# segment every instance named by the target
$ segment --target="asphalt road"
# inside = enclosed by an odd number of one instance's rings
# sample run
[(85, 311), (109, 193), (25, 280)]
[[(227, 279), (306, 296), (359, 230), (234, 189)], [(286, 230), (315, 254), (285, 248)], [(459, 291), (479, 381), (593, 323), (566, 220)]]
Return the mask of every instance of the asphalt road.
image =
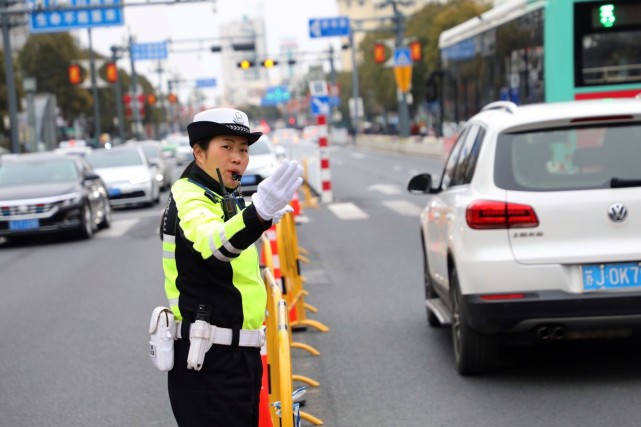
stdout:
[[(410, 176), (421, 171), (440, 171), (440, 161), (345, 147), (331, 148), (330, 158), (334, 203), (304, 210), (298, 229), (299, 244), (309, 251), (310, 263), (301, 266), (309, 295), (306, 300), (320, 310), (308, 316), (332, 328), (327, 334), (310, 330), (294, 333), (294, 339), (314, 345), (322, 354), (317, 358), (297, 349), (292, 350), (293, 372), (320, 381), (320, 387), (308, 389), (303, 410), (325, 421), (325, 426), (472, 426), (505, 427), (639, 425), (638, 403), (641, 392), (641, 346), (638, 341), (591, 341), (508, 349), (499, 372), (477, 378), (462, 378), (455, 373), (449, 330), (427, 327), (423, 299), (418, 213), (428, 198), (407, 194), (405, 187)], [(0, 427), (61, 426), (175, 426), (166, 391), (166, 375), (154, 369), (147, 357), (149, 315), (155, 306), (165, 304), (158, 229), (162, 204), (151, 208), (119, 210), (115, 214), (113, 227), (86, 241), (55, 239), (19, 246), (0, 245)]]

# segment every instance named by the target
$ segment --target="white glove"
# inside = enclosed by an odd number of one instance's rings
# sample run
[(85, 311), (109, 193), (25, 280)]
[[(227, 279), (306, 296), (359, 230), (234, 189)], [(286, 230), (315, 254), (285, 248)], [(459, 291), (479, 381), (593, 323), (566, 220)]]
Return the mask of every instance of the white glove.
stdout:
[(279, 223), (283, 215), (287, 213), (292, 212), (294, 211), (293, 207), (288, 204), (282, 209), (277, 212), (272, 219), (272, 225), (275, 225)]
[(273, 219), (280, 211), (284, 209), (293, 197), (294, 193), (298, 190), (303, 181), (302, 176), (303, 168), (295, 161), (284, 160), (272, 175), (263, 181), (258, 185), (257, 190), (252, 196), (252, 201), (259, 216), (264, 220), (268, 221)]

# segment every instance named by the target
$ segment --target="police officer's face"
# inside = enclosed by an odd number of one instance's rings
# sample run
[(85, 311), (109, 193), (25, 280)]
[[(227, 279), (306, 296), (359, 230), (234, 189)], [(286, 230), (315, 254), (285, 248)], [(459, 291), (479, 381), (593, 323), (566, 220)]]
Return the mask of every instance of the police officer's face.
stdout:
[(222, 175), (224, 185), (228, 188), (236, 188), (240, 182), (233, 179), (232, 174), (243, 175), (247, 167), (249, 160), (248, 142), (245, 137), (235, 136), (216, 136), (210, 142), (206, 151), (202, 149), (199, 145), (195, 145), (194, 152), (197, 165), (218, 182), (217, 167)]

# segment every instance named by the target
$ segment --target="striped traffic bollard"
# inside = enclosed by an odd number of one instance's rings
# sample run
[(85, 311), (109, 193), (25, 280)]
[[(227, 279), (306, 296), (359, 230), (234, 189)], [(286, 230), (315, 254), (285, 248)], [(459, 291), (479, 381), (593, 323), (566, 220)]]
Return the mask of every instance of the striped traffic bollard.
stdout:
[(328, 137), (328, 133), (327, 120), (325, 115), (318, 115), (317, 122), (319, 133), (320, 162), (321, 190), (321, 202), (326, 203), (331, 203), (333, 198), (332, 193), (331, 178), (329, 162)]

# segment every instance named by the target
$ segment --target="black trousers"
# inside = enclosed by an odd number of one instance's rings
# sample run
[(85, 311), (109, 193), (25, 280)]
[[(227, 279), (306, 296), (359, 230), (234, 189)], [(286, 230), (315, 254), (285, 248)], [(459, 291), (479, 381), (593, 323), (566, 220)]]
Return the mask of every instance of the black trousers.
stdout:
[(259, 348), (236, 347), (215, 345), (206, 353), (203, 366), (200, 371), (187, 370), (187, 358), (189, 347), (189, 340), (175, 340), (174, 368), (168, 373), (168, 384), (169, 396), (173, 412), (179, 427), (257, 427), (259, 418), (259, 400), (262, 376), (262, 364)]

